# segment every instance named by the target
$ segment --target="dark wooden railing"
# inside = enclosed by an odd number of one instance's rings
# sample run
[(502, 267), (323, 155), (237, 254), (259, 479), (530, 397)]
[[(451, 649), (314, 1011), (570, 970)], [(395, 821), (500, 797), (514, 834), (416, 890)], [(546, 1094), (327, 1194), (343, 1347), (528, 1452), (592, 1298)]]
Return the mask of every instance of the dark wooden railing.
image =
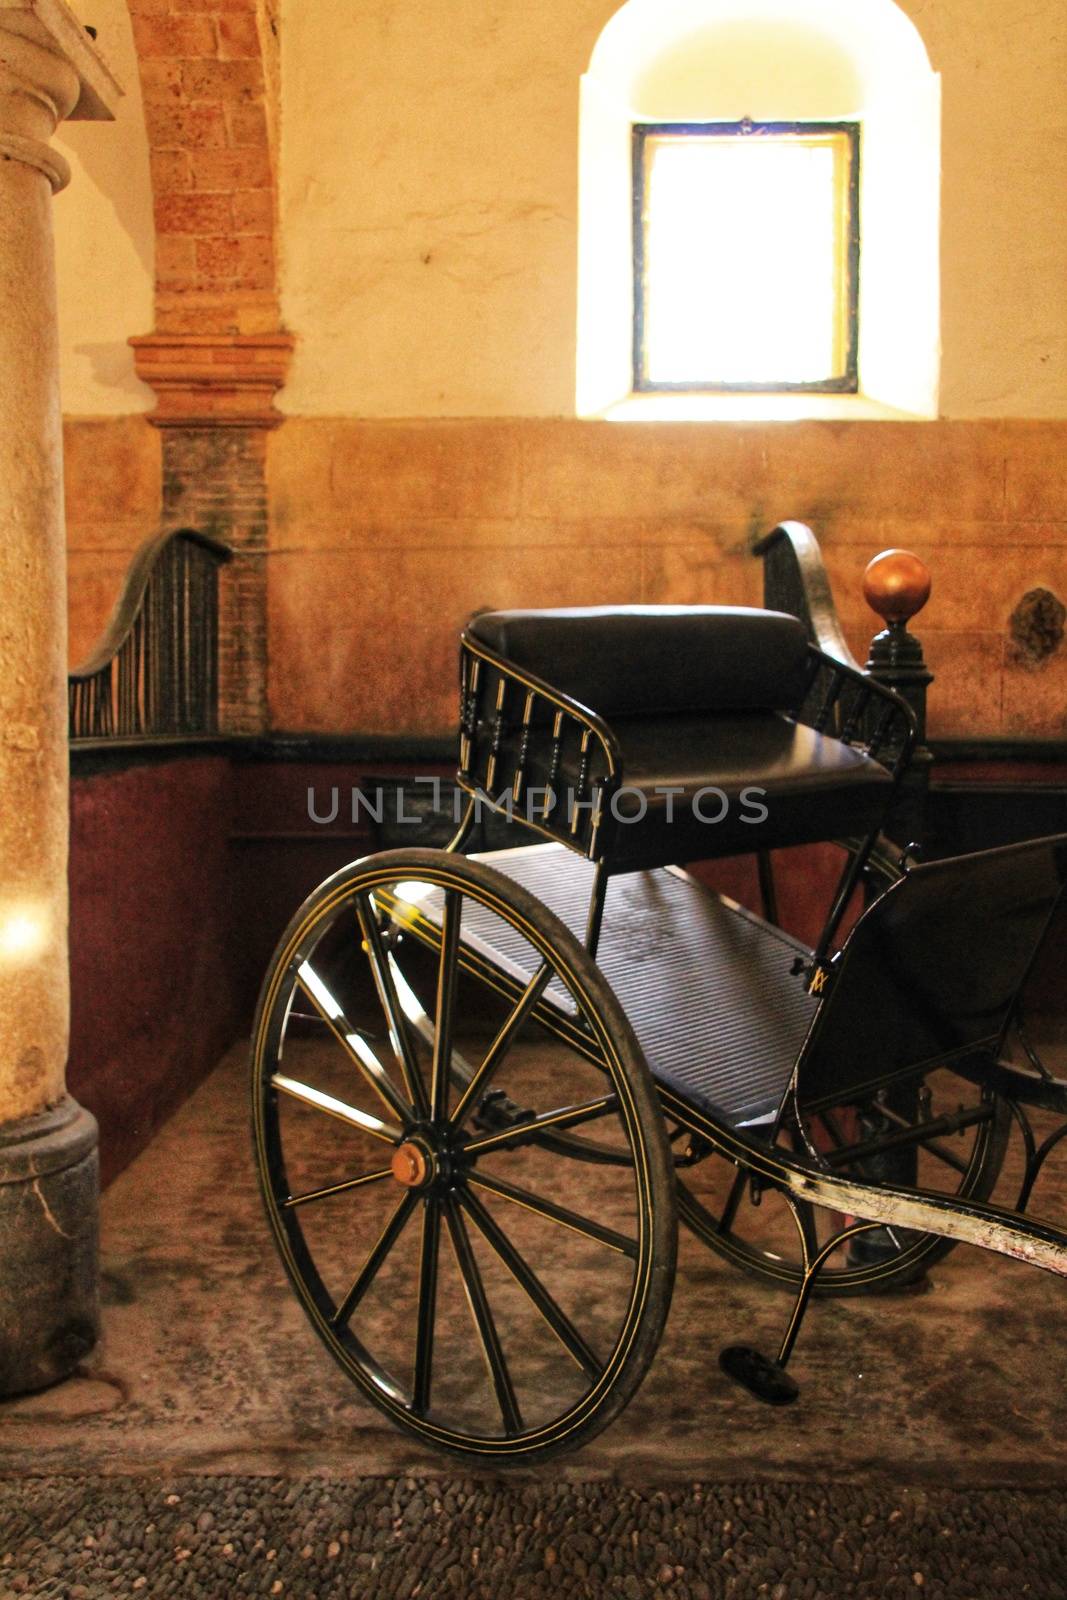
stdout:
[(215, 734), (218, 729), (218, 570), (232, 558), (230, 547), (194, 529), (181, 529), (151, 538), (137, 550), (102, 640), (90, 657), (68, 675), (70, 740), (177, 737)]
[(812, 643), (850, 668), (861, 671), (861, 664), (855, 660), (841, 629), (829, 580), (816, 536), (807, 525), (792, 520), (780, 524), (753, 546), (754, 554), (763, 559), (764, 607), (796, 615), (805, 625)]

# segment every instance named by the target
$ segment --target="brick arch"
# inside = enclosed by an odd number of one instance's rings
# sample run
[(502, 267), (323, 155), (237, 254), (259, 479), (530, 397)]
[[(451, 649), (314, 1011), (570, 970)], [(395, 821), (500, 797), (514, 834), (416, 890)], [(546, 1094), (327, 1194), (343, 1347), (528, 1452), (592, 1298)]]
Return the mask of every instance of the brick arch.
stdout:
[(272, 18), (261, 0), (129, 0), (143, 95), (151, 161), (157, 235), (157, 323), (180, 328), (195, 322), (197, 332), (263, 331), (246, 327), (249, 320), (278, 322), (275, 261), (276, 166), (272, 136), (278, 118), (271, 98), (278, 76), (263, 49), (277, 50)]
[(266, 720), (266, 574), (267, 540), (266, 438), (282, 420), (272, 402), (285, 377), (293, 340), (281, 327), (277, 275), (278, 0), (128, 0), (144, 101), (152, 174), (156, 236), (155, 329), (132, 339), (138, 374), (157, 394), (157, 409), (146, 419), (163, 431), (162, 526), (195, 525), (228, 540), (238, 558), (225, 570), (220, 621), (223, 726), (232, 731), (257, 731)]

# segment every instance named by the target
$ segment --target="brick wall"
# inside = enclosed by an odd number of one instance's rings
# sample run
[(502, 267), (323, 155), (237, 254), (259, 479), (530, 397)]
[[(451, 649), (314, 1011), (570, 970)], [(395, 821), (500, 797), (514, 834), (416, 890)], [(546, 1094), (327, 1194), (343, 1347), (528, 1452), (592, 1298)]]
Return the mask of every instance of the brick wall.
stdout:
[(220, 581), (220, 725), (227, 732), (259, 732), (266, 727), (267, 638), (266, 597), (267, 509), (264, 467), (264, 432), (257, 428), (167, 428), (163, 432), (163, 525), (170, 527), (190, 525), (229, 543), (235, 553), (233, 561), (222, 570)]

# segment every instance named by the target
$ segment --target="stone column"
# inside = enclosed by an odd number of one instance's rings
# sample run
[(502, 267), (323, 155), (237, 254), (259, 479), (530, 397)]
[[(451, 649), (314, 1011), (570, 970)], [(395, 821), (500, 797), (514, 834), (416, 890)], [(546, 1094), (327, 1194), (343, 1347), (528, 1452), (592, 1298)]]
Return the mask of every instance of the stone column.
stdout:
[(0, 0), (0, 1395), (35, 1389), (66, 1375), (93, 1344), (97, 1333), (97, 1220), (96, 1125), (64, 1091), (68, 1040), (66, 642), (65, 547), (62, 501), (62, 453), (51, 197), (70, 180), (65, 161), (47, 142), (65, 117), (107, 119), (120, 90), (82, 27), (62, 0)]

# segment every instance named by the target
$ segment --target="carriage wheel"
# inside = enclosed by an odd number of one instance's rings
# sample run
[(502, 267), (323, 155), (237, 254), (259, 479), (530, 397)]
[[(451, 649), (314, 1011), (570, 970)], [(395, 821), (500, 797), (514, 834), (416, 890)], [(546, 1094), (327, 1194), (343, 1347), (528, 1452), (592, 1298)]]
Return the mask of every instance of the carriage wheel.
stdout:
[[(1011, 1116), (1007, 1103), (991, 1091), (980, 1089), (945, 1069), (890, 1093), (886, 1104), (844, 1105), (808, 1123), (804, 1130), (784, 1128), (780, 1140), (800, 1155), (808, 1142), (827, 1153), (910, 1125), (921, 1130), (921, 1123), (960, 1110), (980, 1117), (956, 1134), (919, 1139), (910, 1147), (837, 1165), (837, 1171), (867, 1182), (898, 1182), (964, 1198), (987, 1200), (996, 1186), (1010, 1132)], [(803, 1279), (802, 1259), (794, 1216), (784, 1200), (772, 1191), (754, 1192), (745, 1171), (712, 1159), (678, 1175), (679, 1217), (705, 1244), (756, 1278), (795, 1293)], [(878, 1228), (843, 1245), (821, 1271), (814, 1291), (825, 1296), (899, 1291), (921, 1283), (928, 1269), (954, 1249), (954, 1240), (907, 1230)], [(881, 840), (869, 860), (862, 889), (869, 903), (901, 876), (898, 847)], [(851, 1219), (799, 1201), (798, 1211), (815, 1250), (826, 1244)]]
[[(946, 1195), (985, 1201), (993, 1195), (1012, 1122), (1007, 1103), (990, 1090), (980, 1089), (944, 1070), (908, 1087), (909, 1104), (898, 1112), (892, 1103), (842, 1107), (822, 1115), (806, 1129), (816, 1146), (829, 1153), (909, 1123), (921, 1132), (921, 1122), (948, 1113), (978, 1114), (982, 1119), (952, 1136), (918, 1137), (911, 1146), (916, 1162), (910, 1185)], [(772, 1189), (753, 1193), (747, 1172), (723, 1161), (707, 1161), (678, 1182), (679, 1218), (708, 1246), (751, 1275), (796, 1293), (804, 1275), (795, 1218), (783, 1198)], [(897, 1292), (921, 1283), (928, 1269), (951, 1251), (956, 1241), (918, 1231), (881, 1227), (843, 1244), (821, 1271), (814, 1292), (824, 1295)], [(814, 1255), (852, 1220), (844, 1215), (795, 1200)], [(900, 1181), (900, 1172), (879, 1170), (879, 1155), (836, 1164), (836, 1172), (865, 1182)], [(783, 1139), (794, 1152), (804, 1154), (804, 1139), (795, 1131)]]
[[(673, 1281), (677, 1225), (673, 1181), (662, 1117), (640, 1048), (609, 986), (572, 935), (531, 895), (489, 867), (440, 851), (415, 849), (375, 855), (342, 870), (312, 894), (286, 931), (263, 985), (253, 1039), (254, 1142), (260, 1182), (274, 1236), (295, 1292), (320, 1338), (363, 1394), (400, 1427), (426, 1442), (472, 1459), (529, 1462), (584, 1443), (617, 1416), (639, 1386), (662, 1334)], [(624, 1159), (594, 1168), (562, 1156), (543, 1142), (550, 1131), (568, 1130)], [(547, 1010), (567, 1018), (571, 1044), (538, 1022)]]

